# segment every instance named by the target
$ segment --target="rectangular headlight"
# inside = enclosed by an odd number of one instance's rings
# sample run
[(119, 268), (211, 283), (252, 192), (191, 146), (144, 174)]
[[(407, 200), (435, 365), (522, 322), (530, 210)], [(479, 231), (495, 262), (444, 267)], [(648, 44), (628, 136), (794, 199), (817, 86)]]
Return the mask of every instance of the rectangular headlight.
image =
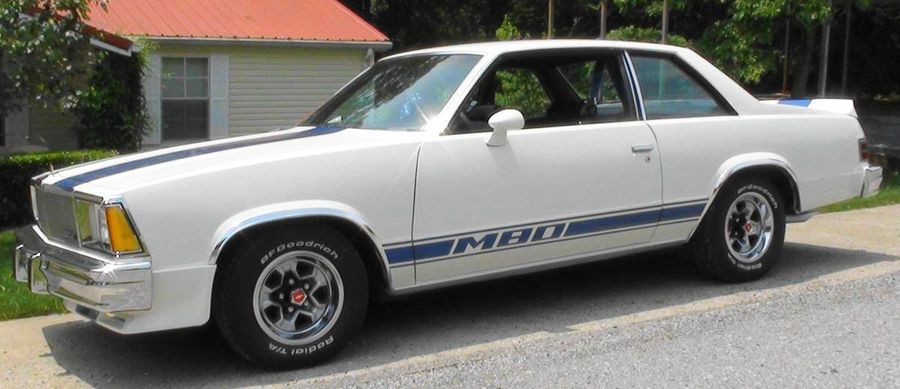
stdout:
[(81, 246), (92, 247), (97, 246), (101, 244), (99, 218), (100, 208), (100, 204), (80, 199), (75, 199), (75, 219)]

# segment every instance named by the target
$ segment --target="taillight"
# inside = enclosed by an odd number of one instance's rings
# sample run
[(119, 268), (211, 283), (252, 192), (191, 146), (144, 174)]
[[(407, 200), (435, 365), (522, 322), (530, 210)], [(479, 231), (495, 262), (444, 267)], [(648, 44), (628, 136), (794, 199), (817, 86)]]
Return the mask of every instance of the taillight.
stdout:
[(867, 139), (863, 138), (859, 140), (859, 150), (860, 160), (863, 161), (868, 161), (870, 157), (870, 153), (868, 149), (868, 144)]

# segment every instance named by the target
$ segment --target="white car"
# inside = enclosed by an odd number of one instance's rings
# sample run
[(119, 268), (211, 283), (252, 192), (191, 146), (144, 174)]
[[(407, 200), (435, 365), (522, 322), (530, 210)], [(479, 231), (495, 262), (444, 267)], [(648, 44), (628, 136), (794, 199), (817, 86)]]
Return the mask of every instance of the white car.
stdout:
[(779, 260), (787, 221), (805, 221), (818, 207), (878, 191), (882, 170), (867, 163), (864, 137), (850, 101), (832, 101), (813, 108), (761, 103), (706, 60), (688, 49), (660, 45), (590, 40), (548, 40), (473, 44), (414, 51), (385, 58), (357, 77), (296, 128), (117, 157), (36, 176), (32, 186), (36, 225), (19, 230), (14, 272), (36, 292), (61, 297), (69, 309), (117, 333), (131, 334), (203, 325), (212, 319), (235, 351), (251, 361), (273, 369), (310, 365), (335, 355), (360, 328), (371, 297), (395, 295), (686, 244), (698, 267), (718, 280), (743, 281), (758, 279)]

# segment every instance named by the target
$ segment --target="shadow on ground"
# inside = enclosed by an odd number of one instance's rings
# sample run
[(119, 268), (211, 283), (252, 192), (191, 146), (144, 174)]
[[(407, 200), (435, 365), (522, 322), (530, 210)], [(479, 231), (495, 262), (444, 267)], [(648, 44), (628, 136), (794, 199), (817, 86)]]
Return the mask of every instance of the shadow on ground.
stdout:
[(800, 283), (819, 276), (882, 261), (896, 261), (900, 258), (874, 253), (787, 243), (781, 263), (764, 279), (753, 283), (730, 285), (707, 280), (669, 252), (652, 253), (515, 278), (452, 288), (415, 296), (376, 307), (367, 319), (365, 332), (331, 363), (316, 368), (274, 373), (249, 366), (233, 355), (213, 331), (199, 329), (133, 336), (117, 336), (85, 321), (47, 326), (43, 331), (56, 362), (71, 374), (94, 386), (110, 387), (191, 385), (196, 386), (238, 386), (275, 383), (315, 377), (393, 362), (398, 360), (541, 331), (560, 332), (575, 324), (688, 303), (693, 301), (745, 291), (771, 288)]

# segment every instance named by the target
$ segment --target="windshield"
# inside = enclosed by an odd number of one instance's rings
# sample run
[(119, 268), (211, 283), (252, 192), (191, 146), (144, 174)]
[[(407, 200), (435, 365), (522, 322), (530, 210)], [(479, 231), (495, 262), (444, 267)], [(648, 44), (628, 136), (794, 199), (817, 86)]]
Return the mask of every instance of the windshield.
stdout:
[(481, 57), (477, 55), (455, 55), (426, 55), (395, 58), (379, 62), (345, 88), (311, 115), (302, 125), (346, 127), (365, 129), (398, 130), (420, 130), (439, 113)]

